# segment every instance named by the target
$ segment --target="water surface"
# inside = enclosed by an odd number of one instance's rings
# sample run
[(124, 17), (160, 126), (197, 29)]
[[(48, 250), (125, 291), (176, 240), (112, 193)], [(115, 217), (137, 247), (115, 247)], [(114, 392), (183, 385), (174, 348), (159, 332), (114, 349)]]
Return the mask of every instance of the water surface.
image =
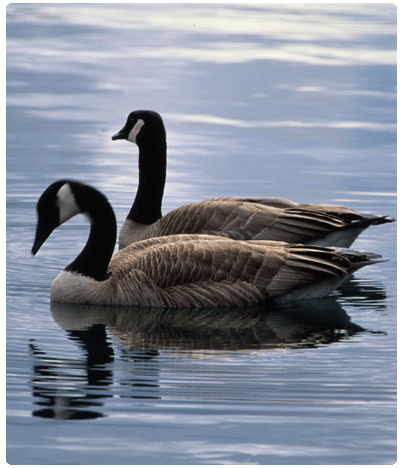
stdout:
[(396, 461), (396, 224), (370, 228), (353, 244), (356, 249), (377, 252), (390, 261), (361, 270), (329, 299), (277, 309), (181, 310), (91, 308), (50, 305), (49, 292), (53, 279), (62, 268), (73, 260), (87, 239), (88, 227), (82, 217), (72, 220), (54, 233), (34, 259), (29, 256), (36, 224), (35, 204), (42, 191), (56, 179), (70, 177), (93, 185), (105, 192), (114, 207), (120, 226), (132, 203), (137, 185), (137, 148), (127, 142), (111, 142), (111, 136), (122, 127), (129, 111), (142, 108), (156, 110), (163, 116), (168, 134), (168, 176), (163, 205), (164, 213), (185, 203), (223, 195), (278, 196), (301, 202), (339, 203), (367, 213), (396, 216), (396, 10), (394, 5), (372, 4), (336, 5), (92, 4), (12, 4), (7, 7), (7, 461), (12, 464), (382, 464)]

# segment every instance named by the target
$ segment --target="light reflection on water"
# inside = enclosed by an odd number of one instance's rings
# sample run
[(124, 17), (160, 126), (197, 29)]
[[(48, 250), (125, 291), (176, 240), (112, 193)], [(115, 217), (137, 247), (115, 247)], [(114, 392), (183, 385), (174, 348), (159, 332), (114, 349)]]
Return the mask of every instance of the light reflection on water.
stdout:
[(42, 190), (56, 179), (69, 177), (93, 184), (108, 195), (121, 226), (137, 187), (137, 148), (125, 142), (115, 143), (110, 138), (122, 126), (129, 111), (143, 107), (162, 113), (168, 133), (168, 175), (163, 206), (164, 213), (182, 204), (221, 195), (278, 196), (304, 202), (342, 203), (364, 212), (396, 216), (396, 13), (393, 5), (358, 4), (304, 5), (152, 5), (12, 4), (7, 7), (7, 327), (8, 463), (54, 464), (61, 460), (71, 464), (316, 463), (394, 463), (396, 446), (396, 224), (371, 228), (354, 244), (356, 249), (377, 252), (390, 261), (359, 272), (327, 302), (282, 310), (177, 311), (89, 309), (49, 306), (49, 288), (56, 274), (75, 257), (86, 240), (88, 225), (78, 217), (55, 232), (35, 259), (29, 258), (36, 223), (35, 204)]

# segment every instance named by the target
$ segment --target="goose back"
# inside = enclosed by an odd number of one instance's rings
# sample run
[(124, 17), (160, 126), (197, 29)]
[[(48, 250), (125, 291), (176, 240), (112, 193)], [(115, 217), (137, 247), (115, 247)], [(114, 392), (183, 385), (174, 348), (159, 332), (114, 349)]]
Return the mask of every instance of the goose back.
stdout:
[(123, 248), (134, 242), (150, 238), (171, 235), (176, 233), (189, 234), (199, 233), (220, 236), (238, 240), (281, 240), (291, 243), (299, 243), (325, 246), (350, 247), (359, 234), (370, 225), (391, 222), (388, 217), (361, 215), (355, 211), (345, 207), (322, 204), (315, 205), (299, 204), (282, 199), (265, 198), (251, 199), (236, 197), (223, 197), (185, 205), (170, 212), (152, 224), (142, 224), (128, 218), (124, 221), (119, 238), (119, 247)]

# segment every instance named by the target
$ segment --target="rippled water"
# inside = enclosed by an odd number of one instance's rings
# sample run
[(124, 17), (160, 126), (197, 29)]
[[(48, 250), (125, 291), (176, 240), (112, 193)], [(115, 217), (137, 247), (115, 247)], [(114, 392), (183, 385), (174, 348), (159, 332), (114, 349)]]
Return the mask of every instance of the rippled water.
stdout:
[(29, 258), (36, 223), (35, 204), (42, 191), (56, 179), (70, 177), (92, 184), (107, 194), (122, 225), (137, 187), (137, 148), (125, 142), (111, 142), (111, 135), (120, 129), (130, 111), (142, 108), (157, 110), (164, 118), (168, 135), (168, 175), (163, 206), (164, 213), (187, 202), (223, 195), (281, 196), (301, 202), (342, 203), (364, 212), (396, 216), (396, 8), (388, 4), (283, 5), (197, 4), (12, 4), (7, 7), (7, 461), (12, 464), (329, 464), (393, 464), (396, 458), (396, 224), (371, 228), (356, 241), (354, 248), (376, 252), (391, 261), (361, 270), (331, 298), (278, 309), (172, 310), (50, 306), (48, 289), (57, 273), (74, 258), (86, 240), (88, 226), (78, 217), (56, 231), (35, 258)]

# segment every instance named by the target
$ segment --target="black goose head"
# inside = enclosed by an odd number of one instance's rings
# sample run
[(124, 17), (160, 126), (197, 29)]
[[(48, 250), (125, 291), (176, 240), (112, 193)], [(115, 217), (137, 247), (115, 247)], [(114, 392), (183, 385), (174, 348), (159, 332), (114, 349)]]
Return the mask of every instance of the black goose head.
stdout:
[(32, 249), (32, 254), (35, 255), (47, 239), (56, 228), (74, 216), (80, 213), (85, 214), (91, 225), (89, 237), (85, 247), (75, 260), (64, 269), (91, 277), (97, 280), (103, 280), (108, 277), (107, 268), (115, 246), (117, 225), (114, 212), (106, 197), (100, 192), (91, 186), (72, 180), (60, 180), (50, 185), (39, 198), (37, 205), (38, 221), (35, 240)]
[(166, 138), (164, 123), (160, 115), (153, 111), (143, 110), (139, 110), (130, 113), (124, 127), (117, 133), (110, 138), (113, 140), (126, 140), (137, 144), (139, 147), (145, 145), (154, 144), (161, 145), (165, 144)]
[(129, 114), (126, 124), (119, 132), (112, 136), (112, 140), (125, 139), (128, 141), (135, 143), (139, 146), (153, 143), (160, 144), (165, 141), (166, 137), (165, 128), (161, 117), (157, 112), (146, 110), (137, 110), (139, 111), (134, 111)]
[(161, 210), (162, 200), (166, 177), (167, 153), (166, 132), (162, 119), (159, 114), (153, 111), (145, 110), (137, 110), (129, 114), (126, 124), (117, 134), (112, 137), (112, 140), (125, 139), (131, 142), (136, 143), (139, 149), (139, 183), (135, 199), (127, 218), (139, 223), (148, 225), (153, 223), (159, 219), (162, 215)]
[(64, 222), (80, 212), (71, 185), (74, 182), (67, 180), (60, 180), (50, 185), (41, 195), (37, 203), (37, 208), (38, 220), (35, 239), (31, 252), (34, 256), (53, 231)]

